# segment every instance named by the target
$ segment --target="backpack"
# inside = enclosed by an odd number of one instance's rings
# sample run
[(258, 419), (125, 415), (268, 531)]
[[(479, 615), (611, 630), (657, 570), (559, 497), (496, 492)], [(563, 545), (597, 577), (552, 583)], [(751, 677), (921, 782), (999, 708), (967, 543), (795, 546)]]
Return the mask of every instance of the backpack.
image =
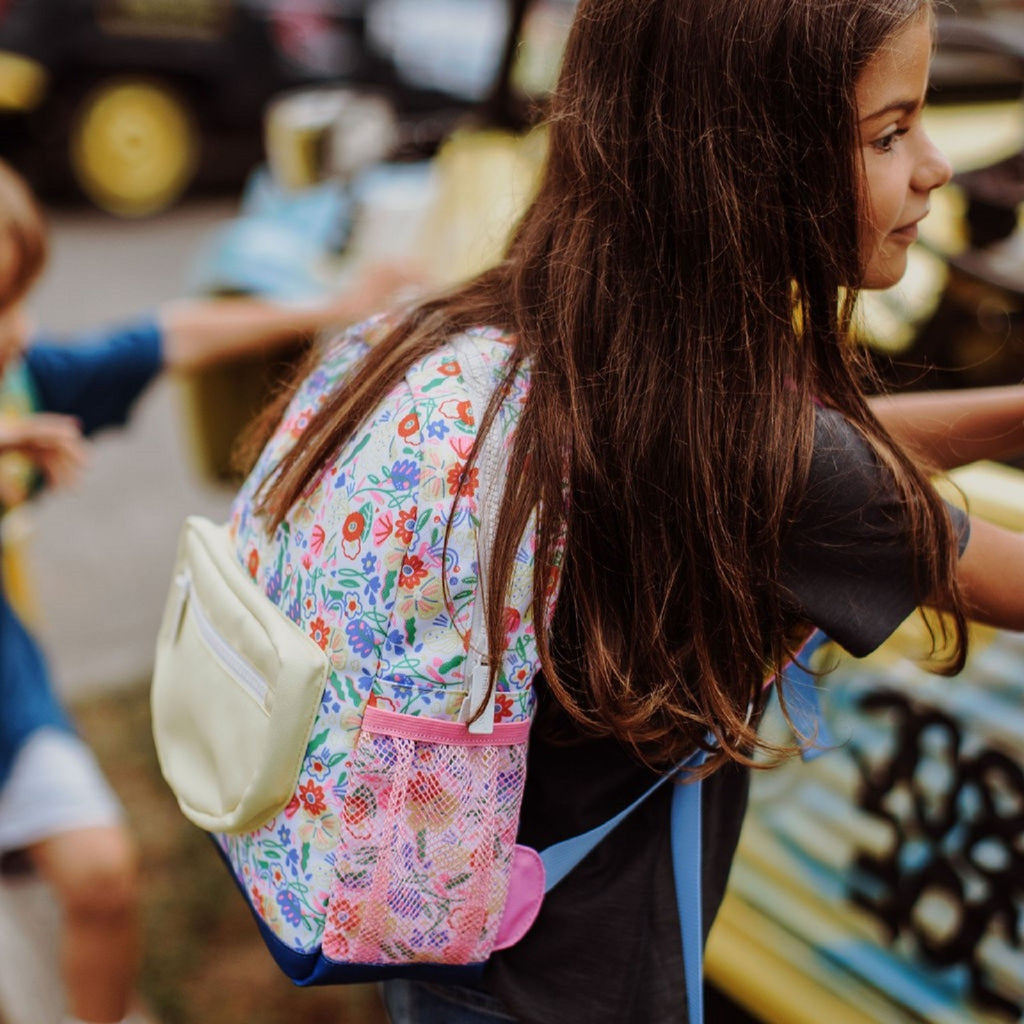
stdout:
[[(227, 525), (190, 517), (182, 530), (174, 575), (158, 639), (152, 693), (153, 734), (162, 771), (187, 818), (210, 832), (279, 966), (298, 985), (379, 980), (394, 976), (457, 981), (477, 976), (491, 953), (516, 943), (532, 925), (545, 893), (671, 774), (603, 825), (539, 853), (515, 844), (538, 667), (532, 598), (534, 520), (520, 542), (504, 614), (507, 639), (490, 708), (474, 720), (489, 678), (481, 587), (504, 483), (504, 461), (529, 385), (528, 372), (518, 369), (473, 467), (466, 469), (478, 418), (503, 374), (510, 345), (499, 332), (482, 329), (461, 334), (417, 363), (334, 457), (270, 538), (253, 510), (256, 487), (301, 434), (315, 408), (364, 355), (374, 324), (344, 334), (300, 388), (235, 501)], [(701, 1021), (700, 785), (676, 785), (671, 825), (691, 1021)]]

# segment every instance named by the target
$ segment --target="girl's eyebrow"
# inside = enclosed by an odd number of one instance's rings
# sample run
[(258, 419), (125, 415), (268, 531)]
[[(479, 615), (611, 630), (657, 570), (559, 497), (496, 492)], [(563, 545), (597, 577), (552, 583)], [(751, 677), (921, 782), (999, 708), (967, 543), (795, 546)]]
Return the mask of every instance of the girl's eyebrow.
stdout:
[(889, 114), (897, 112), (908, 115), (914, 112), (920, 107), (921, 103), (919, 99), (896, 100), (873, 112), (860, 118), (861, 123), (873, 120)]

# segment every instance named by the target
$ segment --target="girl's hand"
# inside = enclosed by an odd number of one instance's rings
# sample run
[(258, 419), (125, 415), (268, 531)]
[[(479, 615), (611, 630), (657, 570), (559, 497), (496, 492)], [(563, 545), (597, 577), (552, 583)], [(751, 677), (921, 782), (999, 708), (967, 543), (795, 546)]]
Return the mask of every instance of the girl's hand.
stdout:
[(17, 451), (36, 464), (51, 486), (70, 485), (76, 481), (87, 460), (86, 445), (78, 421), (73, 417), (49, 413), (41, 413), (0, 419), (0, 452)]

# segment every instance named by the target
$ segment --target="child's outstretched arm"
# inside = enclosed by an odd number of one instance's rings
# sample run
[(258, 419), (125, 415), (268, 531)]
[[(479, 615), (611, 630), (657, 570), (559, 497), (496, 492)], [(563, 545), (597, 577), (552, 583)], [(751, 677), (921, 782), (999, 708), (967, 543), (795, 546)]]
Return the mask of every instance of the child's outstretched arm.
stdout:
[(892, 436), (911, 453), (920, 456), (937, 469), (951, 469), (983, 458), (1000, 459), (1024, 454), (1024, 385), (895, 394), (875, 397), (870, 400), (872, 409)]
[(87, 461), (86, 446), (79, 423), (74, 417), (50, 413), (39, 413), (30, 415), (0, 418), (0, 452), (17, 451), (37, 465), (51, 487), (74, 483)]
[(254, 297), (181, 299), (162, 305), (157, 312), (162, 333), (165, 365), (172, 370), (196, 370), (243, 353), (267, 350), (305, 340), (321, 329), (348, 326), (387, 307), (400, 292), (420, 282), (412, 271), (390, 265), (368, 267), (342, 292), (319, 302), (304, 304), (285, 304)]

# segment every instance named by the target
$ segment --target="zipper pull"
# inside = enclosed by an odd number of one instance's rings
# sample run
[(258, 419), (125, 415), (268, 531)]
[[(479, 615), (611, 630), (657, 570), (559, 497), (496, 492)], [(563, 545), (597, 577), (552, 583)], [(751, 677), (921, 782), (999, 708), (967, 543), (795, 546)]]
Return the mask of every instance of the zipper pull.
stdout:
[(487, 665), (478, 665), (473, 669), (469, 679), (469, 691), (461, 707), (460, 721), (469, 722), (468, 730), (471, 734), (482, 735), (493, 734), (494, 720), (493, 712), (489, 714), (485, 713), (474, 721), (470, 721), (486, 700), (489, 681), (489, 670)]

